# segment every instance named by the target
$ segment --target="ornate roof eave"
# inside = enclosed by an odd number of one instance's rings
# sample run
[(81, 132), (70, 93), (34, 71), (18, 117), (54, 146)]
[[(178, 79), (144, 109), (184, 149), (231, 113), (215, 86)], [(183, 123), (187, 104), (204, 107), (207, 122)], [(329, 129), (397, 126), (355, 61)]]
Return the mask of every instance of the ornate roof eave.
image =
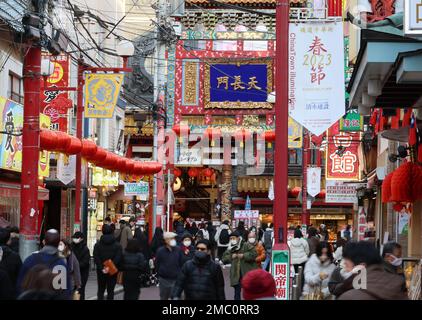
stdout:
[[(222, 4), (227, 4), (240, 6), (246, 8), (250, 7), (253, 8), (276, 8), (276, 0), (218, 0)], [(222, 6), (209, 0), (186, 0), (186, 8), (193, 8), (199, 6), (209, 8), (221, 8)]]

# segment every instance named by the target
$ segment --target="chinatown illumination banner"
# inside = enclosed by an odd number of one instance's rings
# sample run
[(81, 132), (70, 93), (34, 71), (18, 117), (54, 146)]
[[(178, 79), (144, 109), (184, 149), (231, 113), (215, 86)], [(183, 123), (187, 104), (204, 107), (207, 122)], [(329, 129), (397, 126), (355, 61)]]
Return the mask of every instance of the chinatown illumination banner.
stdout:
[(124, 77), (124, 74), (87, 74), (85, 81), (85, 118), (112, 118), (119, 96)]
[(317, 167), (309, 167), (311, 168), (307, 168), (307, 191), (310, 196), (314, 197), (321, 192), (321, 168)]
[(341, 132), (339, 128), (339, 122), (336, 122), (327, 132), (326, 166), (326, 180), (346, 180), (351, 181), (360, 180), (359, 146), (361, 136), (359, 132)]
[(59, 91), (47, 90), (51, 88), (69, 87), (69, 59), (68, 55), (64, 55), (52, 56), (47, 54), (43, 54), (42, 59), (49, 59), (54, 66), (54, 72), (44, 81), (45, 86), (40, 93), (40, 109), (42, 113), (50, 117), (51, 121), (50, 125), (50, 129), (53, 130), (67, 132), (68, 126), (68, 111), (73, 105), (72, 100), (68, 99), (68, 91)]
[[(0, 131), (4, 131), (6, 134), (0, 134), (0, 168), (12, 171), (21, 172), (22, 162), (22, 136), (12, 135), (13, 134), (19, 134), (23, 127), (23, 106), (20, 104), (0, 96)], [(49, 177), (49, 153), (45, 151), (40, 151), (39, 175), (43, 177)], [(49, 117), (44, 115), (40, 114), (40, 128), (48, 128), (50, 121)]]
[(343, 23), (312, 23), (291, 23), (289, 34), (289, 115), (314, 134), (319, 136), (341, 117), (345, 114), (344, 63)]

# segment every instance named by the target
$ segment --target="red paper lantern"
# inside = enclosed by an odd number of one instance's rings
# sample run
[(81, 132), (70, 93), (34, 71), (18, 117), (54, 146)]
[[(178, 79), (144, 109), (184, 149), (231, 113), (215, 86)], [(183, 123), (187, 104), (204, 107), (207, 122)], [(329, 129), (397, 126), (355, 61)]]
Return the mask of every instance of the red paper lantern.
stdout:
[(82, 141), (76, 137), (70, 136), (70, 143), (68, 147), (65, 151), (66, 154), (70, 155), (74, 155), (80, 153), (82, 149)]
[(144, 162), (143, 164), (146, 172), (146, 174), (154, 174), (158, 173), (162, 170), (162, 166), (160, 163), (156, 162)]
[(102, 164), (100, 164), (100, 166), (106, 169), (114, 171), (118, 168), (117, 167), (118, 156), (112, 153), (113, 152), (109, 152), (108, 151), (107, 156)]
[(391, 183), (393, 175), (393, 172), (392, 172), (385, 177), (383, 182), (382, 183), (382, 202), (385, 203), (389, 202), (391, 197)]
[(198, 176), (199, 174), (199, 170), (196, 168), (190, 168), (188, 171), (188, 173), (189, 177), (194, 178)]
[(210, 177), (212, 176), (214, 172), (213, 169), (209, 168), (207, 168), (203, 170), (203, 175), (209, 178)]
[(270, 142), (274, 142), (276, 137), (275, 132), (276, 131), (270, 130), (266, 131), (265, 130), (264, 135), (265, 141)]
[(127, 159), (122, 157), (117, 157), (117, 161), (116, 166), (117, 171), (121, 173), (125, 173), (126, 171), (126, 167)]
[(93, 158), (95, 155), (98, 147), (97, 146), (94, 142), (89, 140), (83, 139), (82, 142), (81, 156), (88, 160)]
[(97, 165), (98, 165), (104, 161), (107, 156), (107, 151), (104, 149), (100, 147), (97, 147), (97, 150), (95, 154), (91, 160), (90, 158), (90, 161)]
[(57, 139), (57, 145), (54, 151), (62, 152), (66, 152), (66, 151), (69, 147), (71, 143), (71, 136), (61, 131), (56, 131)]
[(403, 210), (404, 205), (400, 203), (395, 203), (393, 206), (393, 210), (397, 212), (401, 212), (402, 208)]
[(176, 177), (180, 177), (182, 174), (182, 170), (179, 168), (174, 168), (174, 176)]
[(133, 174), (136, 176), (141, 176), (145, 175), (146, 172), (145, 167), (142, 162), (136, 161), (135, 161), (133, 170)]
[(126, 159), (126, 173), (129, 175), (134, 173), (134, 171), (135, 161), (131, 159)]
[(188, 135), (190, 134), (190, 129), (188, 125), (183, 125), (178, 124), (174, 125), (172, 129), (176, 134), (177, 136)]
[(297, 198), (297, 197), (301, 191), (303, 189), (300, 187), (295, 187), (289, 192), (291, 197), (296, 198)]
[(57, 147), (58, 139), (56, 132), (49, 130), (41, 130), (40, 133), (40, 148), (44, 150), (53, 150)]
[(316, 195), (316, 198), (320, 199), (324, 199), (326, 196), (326, 191), (327, 190), (323, 189)]
[(413, 186), (412, 181), (412, 168), (413, 164), (410, 162), (406, 162), (393, 172), (393, 176), (391, 182), (391, 201), (396, 202), (413, 202), (412, 189)]
[(422, 200), (422, 166), (417, 164), (413, 164), (412, 171), (412, 178), (413, 182), (412, 187), (413, 195), (412, 193), (413, 199), (414, 201), (418, 200)]

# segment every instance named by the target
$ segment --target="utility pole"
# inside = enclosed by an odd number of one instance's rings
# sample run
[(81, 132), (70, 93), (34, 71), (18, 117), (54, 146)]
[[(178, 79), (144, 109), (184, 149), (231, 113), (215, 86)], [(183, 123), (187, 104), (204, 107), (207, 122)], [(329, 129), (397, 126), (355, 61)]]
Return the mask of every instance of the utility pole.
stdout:
[(303, 131), (303, 144), (302, 167), (302, 175), (303, 179), (302, 184), (302, 211), (301, 220), (302, 224), (310, 225), (310, 210), (308, 209), (307, 198), (307, 168), (310, 163), (310, 159), (309, 155), (310, 151), (310, 144), (309, 133), (305, 128)]
[[(20, 251), (20, 255), (23, 260), (38, 249), (38, 245), (37, 222), (39, 213), (38, 204), (38, 187), (39, 143), (40, 126), (39, 122), (41, 79), (41, 45), (40, 40), (32, 40), (28, 43), (29, 47), (24, 59), (23, 73), (24, 79), (23, 83), (24, 87), (24, 116), (22, 135), (22, 162), (20, 210), (20, 239), (19, 243)], [(40, 17), (44, 10), (44, 3), (42, 0), (31, 15)], [(41, 31), (42, 25), (41, 18), (38, 27)]]
[(287, 228), (288, 206), (288, 82), (289, 78), (288, 73), (289, 68), (288, 57), (289, 16), (289, 0), (277, 0), (276, 17), (276, 102), (275, 106), (276, 110), (275, 131), (276, 135), (275, 148), (274, 189), (275, 199), (274, 198), (273, 214), (275, 243), (287, 243)]

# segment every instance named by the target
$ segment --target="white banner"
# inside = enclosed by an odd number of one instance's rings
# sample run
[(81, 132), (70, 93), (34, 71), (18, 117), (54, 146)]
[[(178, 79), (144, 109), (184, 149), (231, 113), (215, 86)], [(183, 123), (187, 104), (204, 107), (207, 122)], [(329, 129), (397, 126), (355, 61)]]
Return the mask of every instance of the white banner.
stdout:
[(357, 198), (356, 189), (363, 186), (366, 186), (366, 184), (350, 183), (345, 183), (341, 181), (335, 180), (326, 180), (326, 203), (357, 203)]
[(321, 168), (319, 167), (310, 167), (312, 168), (307, 168), (307, 191), (310, 196), (314, 197), (321, 192)]
[(61, 181), (62, 183), (66, 185), (73, 181), (75, 179), (76, 175), (75, 169), (76, 167), (76, 155), (74, 155), (68, 156), (60, 153), (59, 158), (57, 162), (57, 179)]
[(234, 210), (234, 219), (258, 219), (259, 217), (259, 210)]
[(318, 136), (323, 133), (345, 113), (344, 56), (343, 23), (306, 23), (290, 23), (289, 28), (289, 108), (290, 116), (314, 134)]

